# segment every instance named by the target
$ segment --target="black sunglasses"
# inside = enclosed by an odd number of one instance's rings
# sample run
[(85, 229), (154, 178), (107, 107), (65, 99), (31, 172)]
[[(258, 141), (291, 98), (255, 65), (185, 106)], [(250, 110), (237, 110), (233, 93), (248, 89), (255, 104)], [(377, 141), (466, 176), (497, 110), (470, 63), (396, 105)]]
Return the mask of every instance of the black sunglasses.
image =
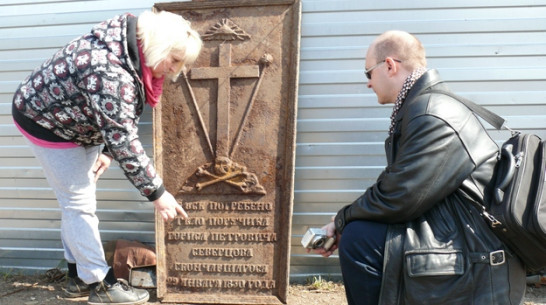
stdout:
[[(386, 59), (384, 59), (368, 69), (365, 70), (365, 74), (368, 80), (371, 80), (372, 75), (371, 74), (372, 70), (373, 70), (378, 67), (378, 66), (386, 61)], [(393, 61), (400, 63), (401, 63), (401, 61), (397, 59), (393, 59)]]

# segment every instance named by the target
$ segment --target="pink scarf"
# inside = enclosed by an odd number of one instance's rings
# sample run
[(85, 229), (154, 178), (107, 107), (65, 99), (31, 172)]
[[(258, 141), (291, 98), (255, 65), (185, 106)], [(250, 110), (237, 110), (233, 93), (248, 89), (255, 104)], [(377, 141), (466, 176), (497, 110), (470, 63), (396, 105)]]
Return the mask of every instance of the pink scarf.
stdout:
[(145, 89), (146, 99), (146, 103), (150, 105), (152, 108), (156, 106), (162, 93), (164, 79), (165, 77), (158, 78), (154, 78), (152, 72), (151, 68), (145, 64), (145, 59), (140, 42), (138, 44), (138, 48), (140, 60), (140, 64), (142, 73), (142, 79)]

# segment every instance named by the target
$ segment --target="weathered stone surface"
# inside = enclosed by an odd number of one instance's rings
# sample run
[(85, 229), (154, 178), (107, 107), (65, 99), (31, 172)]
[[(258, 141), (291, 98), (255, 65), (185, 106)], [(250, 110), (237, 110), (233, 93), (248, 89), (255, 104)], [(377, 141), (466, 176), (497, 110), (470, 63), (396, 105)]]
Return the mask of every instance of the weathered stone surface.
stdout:
[(300, 2), (291, 0), (243, 1), (204, 1), (155, 4), (156, 9), (170, 11), (184, 16), (201, 35), (204, 41), (204, 48), (197, 62), (177, 82), (165, 85), (161, 102), (154, 113), (154, 141), (155, 161), (167, 188), (190, 215), (186, 220), (180, 218), (166, 224), (156, 216), (158, 295), (164, 302), (215, 304), (285, 304), (287, 296), (295, 147), (295, 125), (298, 73)]

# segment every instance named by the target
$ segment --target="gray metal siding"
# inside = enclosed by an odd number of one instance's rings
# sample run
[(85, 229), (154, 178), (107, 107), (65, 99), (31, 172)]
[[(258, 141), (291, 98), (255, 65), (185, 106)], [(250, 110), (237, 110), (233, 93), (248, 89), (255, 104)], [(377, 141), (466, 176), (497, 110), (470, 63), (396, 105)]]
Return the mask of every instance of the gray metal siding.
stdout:
[[(484, 105), (506, 118), (509, 126), (534, 132), (546, 138), (546, 21), (546, 1), (482, 1), (466, 0), (454, 2), (436, 1), (388, 1), (379, 2), (356, 0), (303, 0), (302, 32), (296, 161), (296, 179), (292, 237), (291, 278), (302, 279), (315, 274), (339, 276), (337, 256), (327, 259), (306, 253), (300, 246), (301, 236), (309, 226), (323, 226), (338, 209), (354, 200), (372, 184), (385, 165), (383, 146), (392, 107), (377, 104), (375, 96), (366, 86), (363, 70), (367, 47), (378, 34), (388, 29), (402, 29), (416, 34), (426, 46), (430, 68), (436, 68), (455, 91)], [(59, 237), (59, 209), (36, 161), (11, 122), (10, 110), (12, 94), (19, 82), (34, 68), (70, 39), (88, 30), (90, 26), (117, 13), (130, 12), (136, 14), (158, 2), (145, 0), (131, 1), (0, 1), (0, 268), (48, 269), (57, 265), (62, 257), (62, 247)], [(124, 177), (115, 164), (98, 184), (100, 229), (104, 240), (123, 238), (154, 242), (153, 205), (143, 200)], [(141, 132), (146, 148), (151, 156), (152, 135), (151, 114), (149, 108), (141, 123)], [(505, 132), (492, 131), (493, 137), (499, 141), (507, 137)]]

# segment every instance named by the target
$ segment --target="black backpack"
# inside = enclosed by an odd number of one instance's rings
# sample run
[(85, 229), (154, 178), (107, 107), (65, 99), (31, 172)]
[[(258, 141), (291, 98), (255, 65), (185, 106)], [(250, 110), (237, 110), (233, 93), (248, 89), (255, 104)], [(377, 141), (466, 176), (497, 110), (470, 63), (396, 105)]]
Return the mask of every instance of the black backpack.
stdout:
[[(505, 128), (511, 131), (512, 135), (501, 147), (499, 159), (495, 168), (494, 181), (494, 190), (488, 206), (479, 205), (482, 215), (493, 231), (524, 263), (529, 271), (539, 271), (546, 267), (546, 142), (536, 135), (532, 134), (525, 134)], [(430, 90), (425, 93), (439, 93), (451, 96), (462, 103), (494, 127), (499, 130), (503, 127), (505, 120), (499, 116), (471, 101), (447, 91), (439, 90)]]

